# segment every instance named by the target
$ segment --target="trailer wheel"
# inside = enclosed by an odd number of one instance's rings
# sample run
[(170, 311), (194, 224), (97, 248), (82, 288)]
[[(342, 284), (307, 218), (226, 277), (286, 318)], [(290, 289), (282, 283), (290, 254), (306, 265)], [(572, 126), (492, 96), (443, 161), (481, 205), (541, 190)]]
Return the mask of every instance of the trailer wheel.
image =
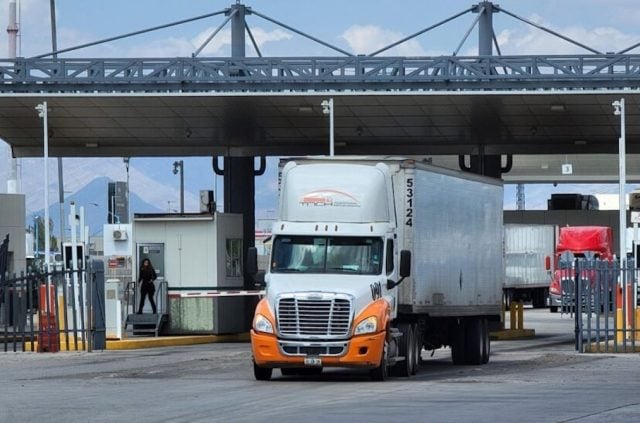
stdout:
[(371, 370), (370, 371), (370, 376), (373, 381), (385, 381), (388, 377), (388, 370), (389, 372), (388, 365), (388, 343), (389, 342), (385, 341), (383, 352), (379, 366)]
[(482, 364), (483, 356), (483, 339), (481, 319), (477, 318), (472, 318), (467, 320), (465, 326), (466, 342), (465, 355), (466, 357), (465, 364), (477, 365)]
[(392, 371), (395, 376), (408, 377), (412, 375), (415, 361), (415, 343), (413, 327), (410, 323), (402, 323), (397, 326), (402, 335), (398, 347), (398, 355), (406, 357), (403, 361), (397, 362), (393, 367)]
[(253, 364), (254, 370), (254, 376), (256, 380), (263, 381), (267, 381), (271, 379), (272, 373), (273, 368), (267, 368), (259, 366), (254, 362)]
[(490, 337), (489, 324), (487, 319), (481, 319), (482, 337), (482, 360), (481, 364), (488, 364), (490, 357)]
[(414, 361), (412, 365), (412, 375), (416, 375), (419, 370), (422, 347), (422, 338), (419, 330), (419, 326), (415, 323), (412, 328), (414, 343), (415, 352), (413, 356), (414, 357)]

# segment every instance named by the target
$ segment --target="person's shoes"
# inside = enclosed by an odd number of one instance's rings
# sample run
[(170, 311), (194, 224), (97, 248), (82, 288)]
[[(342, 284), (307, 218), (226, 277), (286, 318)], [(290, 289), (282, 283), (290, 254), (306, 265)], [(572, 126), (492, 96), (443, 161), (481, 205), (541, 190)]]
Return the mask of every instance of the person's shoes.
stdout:
[(135, 314), (141, 315), (142, 313), (143, 312), (138, 312)]

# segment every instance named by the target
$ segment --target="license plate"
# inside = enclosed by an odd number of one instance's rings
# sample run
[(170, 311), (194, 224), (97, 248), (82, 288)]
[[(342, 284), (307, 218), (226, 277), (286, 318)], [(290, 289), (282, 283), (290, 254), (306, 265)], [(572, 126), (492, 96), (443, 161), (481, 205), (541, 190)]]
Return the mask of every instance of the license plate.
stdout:
[(320, 358), (314, 357), (308, 357), (304, 359), (304, 364), (308, 366), (313, 366), (317, 367), (322, 366), (322, 361)]

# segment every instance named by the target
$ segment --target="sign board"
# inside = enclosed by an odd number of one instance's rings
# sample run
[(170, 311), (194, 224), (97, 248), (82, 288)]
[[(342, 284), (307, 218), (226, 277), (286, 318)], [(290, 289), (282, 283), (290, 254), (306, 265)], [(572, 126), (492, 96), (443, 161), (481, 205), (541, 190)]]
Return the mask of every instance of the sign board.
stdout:
[(640, 223), (640, 211), (632, 211), (630, 214), (630, 219), (631, 223)]
[(572, 174), (572, 164), (563, 164), (562, 167), (562, 174), (564, 175), (568, 175)]

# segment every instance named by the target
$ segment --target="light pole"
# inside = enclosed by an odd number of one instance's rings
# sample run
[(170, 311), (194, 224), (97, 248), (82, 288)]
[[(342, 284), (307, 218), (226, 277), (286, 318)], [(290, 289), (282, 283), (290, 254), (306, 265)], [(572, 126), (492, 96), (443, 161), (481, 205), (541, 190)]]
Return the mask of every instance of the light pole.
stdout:
[(174, 161), (173, 166), (173, 173), (176, 174), (180, 171), (180, 213), (184, 215), (184, 168), (183, 159), (178, 161)]
[(329, 120), (330, 126), (329, 130), (330, 146), (330, 156), (333, 157), (334, 155), (334, 102), (332, 97), (330, 99), (322, 101), (321, 105), (323, 109), (323, 114), (329, 115)]
[(126, 183), (127, 189), (126, 193), (127, 197), (127, 214), (126, 223), (131, 223), (131, 219), (130, 218), (131, 214), (130, 193), (130, 172), (129, 174), (130, 158), (128, 157), (124, 157), (123, 159), (124, 165), (125, 163), (127, 178)]
[(620, 128), (621, 134), (619, 138), (619, 245), (620, 267), (623, 268), (623, 259), (626, 259), (626, 197), (625, 193), (626, 175), (626, 151), (625, 153), (626, 143), (625, 116), (625, 98), (620, 98), (622, 99), (613, 102), (612, 105), (614, 109), (614, 115), (620, 116)]
[(627, 274), (624, 270), (624, 263), (626, 260), (626, 226), (627, 222), (626, 215), (626, 197), (625, 193), (626, 173), (626, 155), (625, 151), (626, 143), (625, 114), (625, 98), (613, 102), (612, 105), (614, 109), (614, 115), (620, 116), (619, 158), (619, 237), (620, 259), (620, 268), (619, 283), (621, 292), (622, 308), (625, 312), (623, 317), (624, 321), (622, 327), (624, 328), (623, 333), (625, 333), (629, 325), (631, 311), (629, 310), (628, 297), (629, 293), (623, 276)]
[(48, 180), (48, 113), (47, 102), (43, 101), (34, 108), (38, 111), (38, 116), (43, 119), (43, 136), (44, 150), (43, 154), (44, 160), (44, 211), (45, 217), (44, 216), (45, 245), (45, 263), (48, 274), (50, 271), (50, 245), (49, 222), (49, 211), (48, 207), (49, 201), (48, 191), (49, 187)]
[(35, 259), (39, 258), (38, 257), (39, 252), (38, 247), (39, 249), (38, 229), (39, 221), (40, 217), (39, 216), (35, 216), (34, 218), (35, 230)]

